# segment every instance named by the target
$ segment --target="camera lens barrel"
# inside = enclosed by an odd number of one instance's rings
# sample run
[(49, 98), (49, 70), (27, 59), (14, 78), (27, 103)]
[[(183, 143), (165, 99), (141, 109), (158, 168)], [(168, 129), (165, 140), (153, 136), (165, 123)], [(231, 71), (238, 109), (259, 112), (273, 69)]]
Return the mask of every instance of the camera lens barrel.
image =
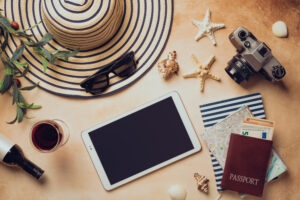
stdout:
[(239, 38), (243, 41), (246, 40), (247, 36), (247, 35), (246, 31), (242, 30), (238, 33)]
[(248, 65), (246, 60), (242, 57), (240, 55), (236, 55), (238, 56), (234, 56), (228, 63), (228, 65), (225, 69), (225, 70), (230, 77), (236, 82), (239, 84), (245, 80), (248, 80), (251, 74), (252, 74), (251, 70)]

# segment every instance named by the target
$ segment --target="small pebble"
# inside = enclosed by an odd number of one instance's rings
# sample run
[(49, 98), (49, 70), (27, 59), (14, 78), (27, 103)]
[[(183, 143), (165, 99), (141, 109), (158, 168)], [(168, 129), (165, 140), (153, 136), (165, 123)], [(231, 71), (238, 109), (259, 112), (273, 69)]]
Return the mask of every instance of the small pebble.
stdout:
[(168, 191), (169, 194), (171, 199), (174, 200), (185, 200), (186, 196), (186, 191), (182, 186), (178, 185), (174, 185), (170, 187)]
[(280, 37), (287, 37), (288, 33), (287, 26), (283, 21), (278, 21), (274, 23), (272, 27), (272, 31), (275, 36)]

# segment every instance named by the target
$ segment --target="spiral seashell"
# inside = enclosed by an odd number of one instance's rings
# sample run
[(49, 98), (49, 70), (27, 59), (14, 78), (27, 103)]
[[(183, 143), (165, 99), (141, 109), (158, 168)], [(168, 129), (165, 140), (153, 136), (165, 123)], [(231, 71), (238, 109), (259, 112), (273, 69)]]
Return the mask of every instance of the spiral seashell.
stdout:
[(169, 78), (175, 73), (175, 74), (177, 73), (179, 69), (179, 65), (176, 59), (177, 54), (176, 51), (173, 51), (168, 53), (168, 58), (163, 60), (158, 63), (158, 71), (164, 79), (168, 79)]
[(208, 193), (208, 184), (209, 180), (204, 176), (200, 175), (197, 173), (195, 173), (194, 176), (197, 182), (198, 190), (199, 190), (205, 193)]

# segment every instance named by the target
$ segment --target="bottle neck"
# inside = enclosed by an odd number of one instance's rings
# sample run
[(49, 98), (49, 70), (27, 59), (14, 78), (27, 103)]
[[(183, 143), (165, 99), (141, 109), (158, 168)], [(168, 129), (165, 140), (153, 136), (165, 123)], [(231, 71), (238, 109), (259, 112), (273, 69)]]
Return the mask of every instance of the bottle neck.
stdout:
[(45, 172), (36, 165), (27, 159), (25, 157), (22, 162), (18, 164), (22, 169), (37, 179), (39, 179), (43, 174)]

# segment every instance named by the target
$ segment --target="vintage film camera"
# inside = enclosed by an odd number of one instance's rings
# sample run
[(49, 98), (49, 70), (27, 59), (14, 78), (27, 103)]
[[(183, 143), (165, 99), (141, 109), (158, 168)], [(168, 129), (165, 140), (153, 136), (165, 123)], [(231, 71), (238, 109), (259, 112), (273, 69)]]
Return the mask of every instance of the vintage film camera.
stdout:
[(261, 73), (267, 80), (272, 81), (279, 81), (285, 76), (286, 72), (285, 70), (273, 55), (272, 56), (271, 50), (266, 44), (256, 39), (254, 35), (245, 28), (241, 26), (242, 27), (237, 28), (234, 32), (229, 35), (229, 39), (238, 52), (228, 63), (228, 65), (225, 69), (229, 76), (239, 84), (243, 81), (249, 79), (249, 77), (257, 72)]

